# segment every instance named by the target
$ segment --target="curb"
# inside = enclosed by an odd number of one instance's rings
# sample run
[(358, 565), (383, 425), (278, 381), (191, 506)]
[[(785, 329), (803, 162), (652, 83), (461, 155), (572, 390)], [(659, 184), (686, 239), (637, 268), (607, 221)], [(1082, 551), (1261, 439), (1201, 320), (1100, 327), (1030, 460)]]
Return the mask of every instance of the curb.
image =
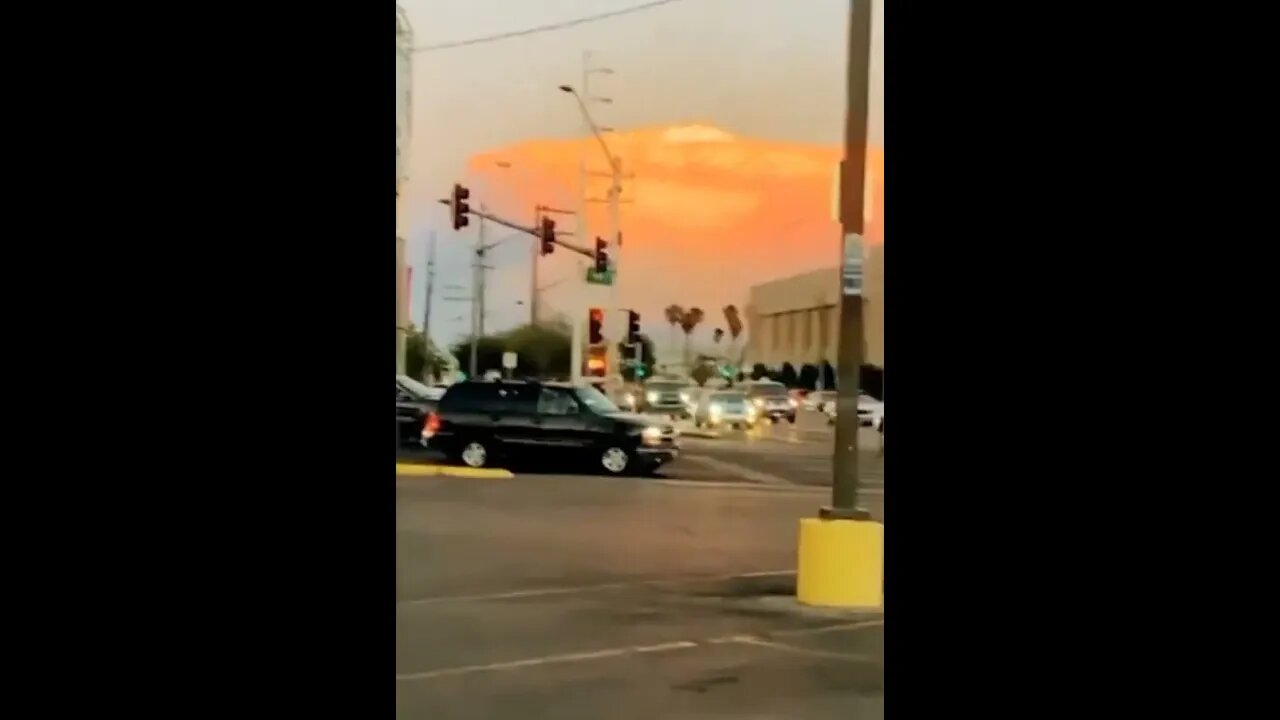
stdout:
[(513, 473), (508, 470), (495, 468), (474, 468), (458, 466), (396, 463), (396, 476), (439, 476), (474, 479), (509, 479), (514, 477)]

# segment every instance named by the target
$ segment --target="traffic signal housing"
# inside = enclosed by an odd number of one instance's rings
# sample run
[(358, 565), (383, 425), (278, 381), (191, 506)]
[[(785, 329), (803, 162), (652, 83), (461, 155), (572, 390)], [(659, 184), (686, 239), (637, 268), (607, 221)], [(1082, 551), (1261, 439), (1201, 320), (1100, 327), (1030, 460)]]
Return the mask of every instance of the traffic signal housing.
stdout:
[(540, 233), (541, 247), (541, 255), (545, 256), (553, 253), (555, 248), (556, 227), (554, 219), (544, 216), (541, 221)]
[(604, 313), (602, 309), (598, 308), (591, 308), (589, 312), (589, 330), (588, 337), (590, 345), (597, 345), (603, 342), (603, 338), (602, 331), (604, 319)]
[(466, 201), (470, 196), (470, 191), (465, 187), (455, 183), (451, 198), (452, 222), (454, 230), (459, 230), (469, 224), (469, 219), (466, 214), (470, 212), (470, 206)]
[(605, 347), (594, 347), (589, 349), (587, 359), (587, 375), (595, 377), (605, 377), (607, 374), (607, 364)]
[(595, 241), (595, 250), (594, 257), (596, 273), (602, 275), (608, 271), (608, 263), (607, 242), (598, 236)]
[(639, 313), (633, 310), (628, 310), (628, 322), (626, 338), (627, 344), (632, 345), (640, 342), (639, 334), (640, 332), (640, 317)]

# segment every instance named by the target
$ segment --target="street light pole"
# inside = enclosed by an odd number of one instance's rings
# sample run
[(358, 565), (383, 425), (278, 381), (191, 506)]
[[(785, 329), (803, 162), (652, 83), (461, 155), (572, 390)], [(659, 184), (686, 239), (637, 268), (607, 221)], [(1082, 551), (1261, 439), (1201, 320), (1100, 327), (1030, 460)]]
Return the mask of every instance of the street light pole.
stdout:
[(800, 520), (796, 591), (797, 600), (805, 605), (851, 608), (883, 607), (883, 526), (858, 507), (858, 436), (857, 401), (859, 393), (858, 372), (863, 349), (861, 256), (866, 155), (871, 21), (871, 0), (851, 0), (850, 14), (845, 158), (841, 167), (841, 220), (844, 233), (844, 259), (838, 351), (838, 386), (832, 505), (820, 509), (817, 517)]

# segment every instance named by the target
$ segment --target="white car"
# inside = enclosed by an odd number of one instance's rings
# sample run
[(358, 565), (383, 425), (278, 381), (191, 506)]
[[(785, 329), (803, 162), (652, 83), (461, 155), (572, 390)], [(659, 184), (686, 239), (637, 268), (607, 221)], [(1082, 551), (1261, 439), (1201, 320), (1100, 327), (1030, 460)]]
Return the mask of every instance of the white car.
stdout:
[[(857, 410), (860, 426), (879, 428), (883, 419), (884, 409), (884, 403), (866, 394), (862, 393), (858, 398), (858, 405)], [(837, 403), (833, 399), (826, 402), (824, 410), (828, 416), (828, 424), (834, 424), (837, 417)]]

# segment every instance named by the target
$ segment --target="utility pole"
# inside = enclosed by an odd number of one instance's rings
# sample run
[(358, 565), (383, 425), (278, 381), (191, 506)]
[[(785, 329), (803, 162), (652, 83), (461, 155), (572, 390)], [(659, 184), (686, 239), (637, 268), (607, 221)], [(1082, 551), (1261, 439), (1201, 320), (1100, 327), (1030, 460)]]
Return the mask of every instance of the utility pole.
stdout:
[(841, 186), (840, 199), (844, 246), (838, 353), (837, 386), (838, 391), (832, 505), (822, 510), (821, 517), (864, 520), (869, 518), (866, 512), (857, 508), (859, 479), (859, 427), (857, 405), (860, 388), (859, 368), (862, 362), (863, 331), (862, 312), (862, 243), (867, 141), (871, 14), (871, 0), (852, 0), (851, 6), (848, 69), (848, 85), (844, 160), (841, 167)]
[[(538, 322), (538, 266), (541, 253), (541, 243), (536, 241), (531, 244), (531, 263), (530, 298), (529, 304), (530, 310), (530, 326), (536, 326)], [(535, 206), (534, 226), (538, 227), (541, 220), (541, 206)]]
[(872, 0), (850, 0), (848, 79), (845, 155), (841, 168), (841, 219), (844, 232), (844, 259), (838, 351), (838, 385), (832, 505), (819, 509), (818, 517), (800, 519), (795, 598), (802, 604), (822, 607), (883, 608), (883, 526), (858, 507), (858, 421), (856, 412), (863, 337), (861, 317), (863, 208), (867, 135), (868, 96)]
[[(430, 232), (429, 241), (426, 286), (426, 294), (424, 304), (423, 333), (426, 351), (429, 356), (431, 349), (431, 344), (429, 332), (433, 291), (433, 283), (435, 268), (436, 235), (434, 231)], [(424, 363), (422, 381), (428, 383), (428, 378), (431, 373), (431, 363)]]
[[(478, 373), (478, 339), (483, 334), (484, 318), (485, 276), (484, 217), (478, 217), (478, 229), (475, 256), (473, 289), (474, 293), (472, 305), (472, 339), (471, 337), (469, 372), (471, 378), (475, 379)], [(483, 202), (481, 206), (481, 212), (488, 212)]]

